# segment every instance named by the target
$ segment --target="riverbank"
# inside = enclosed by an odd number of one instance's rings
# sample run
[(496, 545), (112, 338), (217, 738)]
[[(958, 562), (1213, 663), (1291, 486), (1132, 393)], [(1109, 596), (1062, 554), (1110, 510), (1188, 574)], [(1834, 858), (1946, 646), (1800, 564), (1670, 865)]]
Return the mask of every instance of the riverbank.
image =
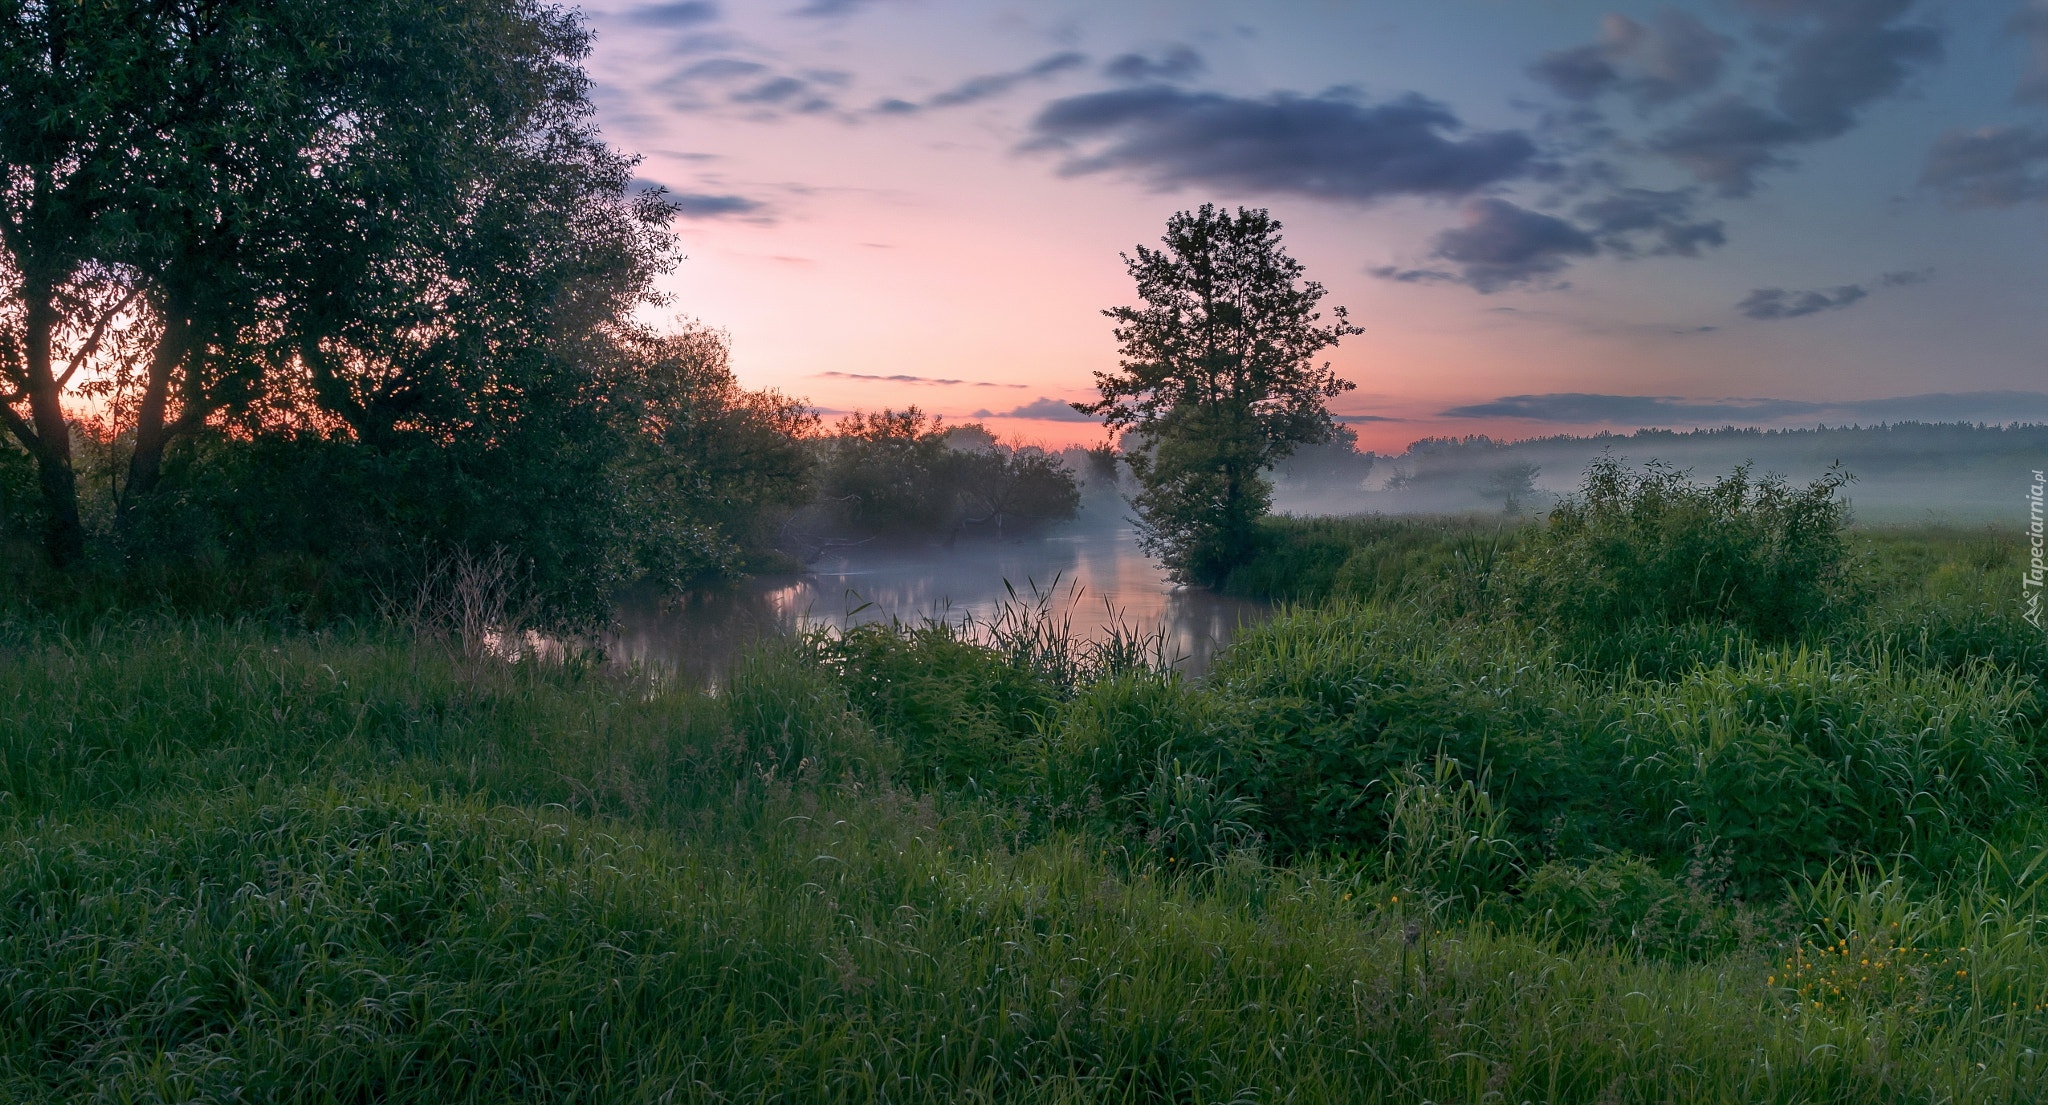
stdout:
[[(2005, 564), (1962, 537), (1901, 543), (1888, 604), (1828, 643), (1763, 646), (1665, 678), (1570, 669), (1550, 645), (1490, 625), (1410, 618), (1389, 605), (1300, 609), (1245, 635), (1201, 686), (1150, 670), (1136, 649), (1086, 646), (1026, 618), (985, 648), (937, 628), (863, 630), (756, 653), (714, 697), (582, 660), (508, 663), (457, 642), (367, 628), (311, 633), (251, 622), (135, 618), (66, 625), (10, 621), (0, 638), (0, 1095), (9, 1099), (540, 1100), (1198, 1100), (2033, 1101), (2048, 1088), (2036, 1042), (2048, 1028), (2038, 651), (1998, 603)], [(1822, 823), (1770, 801), (1792, 785), (1839, 798)], [(1806, 759), (1824, 738), (1852, 742), (1876, 773)]]

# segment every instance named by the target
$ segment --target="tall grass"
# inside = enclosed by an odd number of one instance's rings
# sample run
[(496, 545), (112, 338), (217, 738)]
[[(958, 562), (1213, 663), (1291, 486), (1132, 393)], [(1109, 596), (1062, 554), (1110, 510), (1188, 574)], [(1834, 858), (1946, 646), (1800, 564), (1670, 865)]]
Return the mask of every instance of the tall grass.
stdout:
[(1441, 602), (1485, 599), (1484, 561), (1455, 555), (1470, 533), (1411, 546), (1458, 581), (1279, 612), (1196, 682), (1145, 662), (1141, 641), (1090, 651), (1032, 607), (975, 626), (874, 626), (783, 643), (746, 658), (711, 697), (578, 658), (506, 657), (404, 632), (155, 617), (12, 621), (0, 626), (0, 1099), (27, 1101), (1204, 1101), (2025, 1102), (2047, 1097), (2048, 962), (2037, 644), (2000, 620), (1999, 563), (1964, 539), (1856, 535), (1871, 603), (1804, 638), (1772, 643), (1708, 622), (1636, 631), (1677, 641), (1656, 664), (1593, 663), (1569, 641), (1474, 605), (1453, 616)]

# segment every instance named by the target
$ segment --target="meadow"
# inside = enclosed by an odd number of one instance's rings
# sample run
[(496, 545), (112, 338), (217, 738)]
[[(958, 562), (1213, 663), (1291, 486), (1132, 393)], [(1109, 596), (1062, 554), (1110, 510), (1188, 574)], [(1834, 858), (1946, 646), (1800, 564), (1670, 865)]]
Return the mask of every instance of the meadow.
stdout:
[(754, 654), (709, 694), (583, 654), (510, 660), (448, 622), (333, 623), (16, 596), (0, 623), (0, 1097), (12, 1101), (846, 1101), (2025, 1102), (2048, 1096), (2048, 813), (2042, 791), (2048, 638), (2020, 618), (2020, 542), (2000, 532), (1847, 529), (1830, 496), (1763, 482), (1696, 488), (1649, 472), (1614, 476), (1539, 526), (1474, 519), (1278, 520), (1231, 586), (1292, 601), (1193, 681), (1162, 665), (1139, 638), (1076, 642), (1051, 610), (1021, 606), (989, 625), (876, 626), (786, 641)]

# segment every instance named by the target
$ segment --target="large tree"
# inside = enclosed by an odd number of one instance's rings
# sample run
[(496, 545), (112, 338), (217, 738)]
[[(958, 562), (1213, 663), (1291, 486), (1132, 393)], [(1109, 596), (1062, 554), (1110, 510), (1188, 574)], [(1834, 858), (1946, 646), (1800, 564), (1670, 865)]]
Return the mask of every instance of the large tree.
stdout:
[(1327, 326), (1316, 308), (1325, 292), (1280, 245), (1281, 224), (1262, 209), (1221, 210), (1207, 204), (1170, 217), (1160, 250), (1137, 246), (1136, 256), (1122, 255), (1143, 303), (1108, 309), (1121, 350), (1118, 371), (1095, 373), (1101, 399), (1075, 408), (1102, 417), (1107, 427), (1136, 437), (1125, 456), (1141, 488), (1135, 498), (1141, 541), (1179, 581), (1219, 584), (1255, 545), (1258, 520), (1270, 506), (1271, 486), (1262, 473), (1298, 445), (1328, 441), (1336, 428), (1324, 401), (1354, 386), (1314, 357), (1348, 335), (1359, 333), (1340, 305)]
[(37, 461), (52, 561), (74, 564), (83, 552), (65, 406), (91, 385), (119, 418), (129, 454), (121, 501), (124, 530), (160, 481), (166, 448), (210, 426), (315, 425), (381, 448), (456, 443), (547, 469), (550, 449), (519, 447), (517, 439), (596, 427), (618, 324), (669, 254), (668, 210), (657, 196), (627, 194), (631, 163), (597, 138), (581, 66), (589, 35), (573, 13), (533, 0), (95, 0), (62, 4), (0, 0), (0, 419)]

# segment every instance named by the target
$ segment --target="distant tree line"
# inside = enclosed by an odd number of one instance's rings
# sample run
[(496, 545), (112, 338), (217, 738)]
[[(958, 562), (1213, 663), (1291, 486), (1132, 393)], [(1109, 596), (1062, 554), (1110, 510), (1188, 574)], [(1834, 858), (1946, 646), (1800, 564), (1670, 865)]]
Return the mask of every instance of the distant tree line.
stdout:
[(972, 423), (946, 428), (938, 418), (913, 407), (904, 411), (856, 412), (838, 421), (833, 434), (817, 442), (819, 498), (807, 521), (816, 532), (855, 538), (953, 536), (972, 531), (1002, 536), (1024, 534), (1075, 516), (1081, 503), (1080, 479), (1067, 457), (1036, 447), (1001, 444), (985, 427)]

